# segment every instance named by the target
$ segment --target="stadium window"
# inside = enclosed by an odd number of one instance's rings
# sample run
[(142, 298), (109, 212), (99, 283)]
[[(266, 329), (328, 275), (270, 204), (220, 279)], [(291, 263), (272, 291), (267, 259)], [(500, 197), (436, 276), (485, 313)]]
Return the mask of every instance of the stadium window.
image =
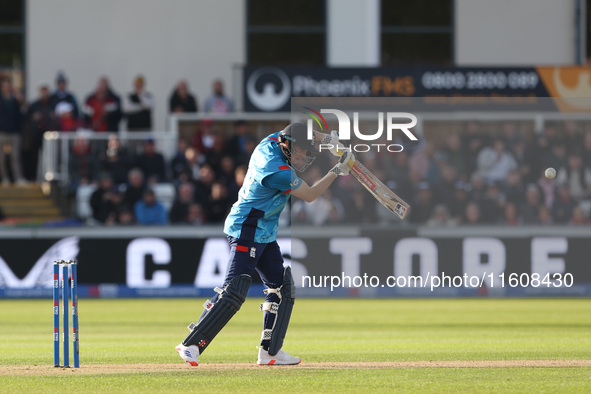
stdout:
[(247, 0), (247, 61), (249, 65), (291, 65), (324, 66), (326, 62), (326, 9), (325, 0), (300, 0), (296, 2), (285, 2), (273, 0)]
[(8, 1), (0, 1), (0, 76), (10, 76), (16, 88), (21, 89), (24, 82), (23, 74), (24, 66), (25, 27), (24, 8), (25, 0), (12, 0)]
[(386, 66), (397, 65), (453, 65), (453, 42), (454, 36), (453, 15), (454, 9), (452, 0), (381, 0), (381, 53), (382, 65)]

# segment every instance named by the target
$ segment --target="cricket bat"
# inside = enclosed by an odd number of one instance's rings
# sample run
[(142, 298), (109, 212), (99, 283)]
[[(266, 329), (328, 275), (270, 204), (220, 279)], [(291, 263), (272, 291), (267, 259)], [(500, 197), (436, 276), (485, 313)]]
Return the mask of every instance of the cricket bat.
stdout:
[(391, 190), (363, 165), (358, 159), (353, 163), (348, 163), (351, 169), (351, 173), (376, 199), (384, 206), (396, 216), (402, 220), (404, 220), (410, 209), (410, 205), (402, 199)]

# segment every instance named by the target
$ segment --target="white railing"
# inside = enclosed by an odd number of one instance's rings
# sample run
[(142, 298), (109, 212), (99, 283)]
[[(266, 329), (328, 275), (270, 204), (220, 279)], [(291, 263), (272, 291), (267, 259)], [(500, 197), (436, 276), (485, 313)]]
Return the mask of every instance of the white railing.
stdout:
[(109, 140), (115, 134), (119, 140), (121, 147), (126, 149), (130, 155), (135, 156), (143, 152), (143, 145), (146, 140), (154, 139), (156, 150), (164, 156), (167, 161), (171, 159), (175, 153), (178, 136), (173, 132), (121, 132), (115, 133), (85, 131), (69, 132), (48, 131), (44, 133), (44, 139), (41, 157), (41, 170), (39, 174), (39, 181), (44, 182), (56, 181), (62, 185), (67, 185), (70, 180), (68, 163), (70, 159), (72, 145), (78, 139), (83, 138), (88, 141), (94, 154), (106, 152)]

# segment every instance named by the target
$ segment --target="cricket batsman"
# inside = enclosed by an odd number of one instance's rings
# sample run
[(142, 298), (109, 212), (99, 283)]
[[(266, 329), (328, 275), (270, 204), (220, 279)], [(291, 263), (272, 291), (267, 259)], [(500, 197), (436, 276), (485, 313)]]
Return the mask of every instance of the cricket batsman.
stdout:
[(288, 354), (282, 348), (295, 298), (295, 290), (290, 267), (285, 267), (281, 252), (276, 240), (279, 217), (291, 194), (310, 203), (325, 192), (337, 177), (350, 174), (350, 165), (356, 160), (351, 152), (346, 152), (335, 166), (321, 179), (311, 186), (298, 177), (295, 171), (303, 172), (312, 164), (318, 151), (317, 143), (330, 144), (335, 147), (340, 145), (336, 133), (330, 135), (314, 131), (314, 140), (307, 139), (307, 126), (302, 123), (293, 123), (280, 132), (273, 133), (261, 141), (252, 154), (246, 176), (237, 201), (233, 206), (225, 222), (224, 230), (230, 246), (230, 258), (226, 277), (222, 288), (215, 287), (215, 295), (204, 304), (204, 310), (197, 323), (189, 326), (191, 333), (175, 348), (181, 358), (190, 365), (197, 366), (199, 357), (210, 343), (240, 308), (244, 302), (252, 281), (252, 274), (256, 270), (265, 285), (265, 301), (260, 308), (263, 313), (263, 328), (257, 363), (261, 365), (288, 365), (299, 364), (301, 359)]

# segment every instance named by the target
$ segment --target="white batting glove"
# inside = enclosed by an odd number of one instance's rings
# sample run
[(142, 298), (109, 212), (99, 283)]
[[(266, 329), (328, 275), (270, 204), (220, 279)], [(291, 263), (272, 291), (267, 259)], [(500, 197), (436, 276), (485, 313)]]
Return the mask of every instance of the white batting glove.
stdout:
[(338, 176), (344, 176), (349, 174), (352, 167), (356, 160), (354, 154), (351, 152), (344, 152), (339, 161), (329, 172), (331, 172)]
[(344, 145), (339, 142), (338, 133), (336, 130), (332, 130), (330, 134), (326, 134), (322, 140), (321, 143), (326, 145), (330, 145), (329, 151), (335, 156), (341, 156), (341, 155), (344, 151)]

